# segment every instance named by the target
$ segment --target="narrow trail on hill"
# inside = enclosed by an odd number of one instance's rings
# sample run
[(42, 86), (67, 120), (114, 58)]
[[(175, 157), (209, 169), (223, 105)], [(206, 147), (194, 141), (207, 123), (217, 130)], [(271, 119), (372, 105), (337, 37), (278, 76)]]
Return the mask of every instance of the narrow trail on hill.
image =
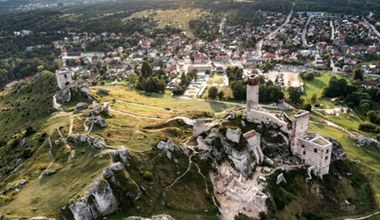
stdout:
[(169, 185), (165, 187), (164, 191), (165, 191), (169, 188), (173, 186), (188, 173), (190, 170), (193, 162), (192, 161), (193, 155), (194, 157), (196, 153), (195, 152), (191, 152), (193, 153), (189, 156), (188, 163), (188, 167), (184, 173), (178, 177)]

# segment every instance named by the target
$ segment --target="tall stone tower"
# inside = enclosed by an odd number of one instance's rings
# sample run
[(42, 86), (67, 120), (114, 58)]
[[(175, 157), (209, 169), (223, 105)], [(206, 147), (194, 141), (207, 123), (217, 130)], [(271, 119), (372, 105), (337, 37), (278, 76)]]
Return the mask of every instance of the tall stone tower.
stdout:
[(260, 76), (258, 75), (252, 74), (248, 76), (247, 95), (247, 102), (246, 100), (247, 106), (247, 113), (251, 111), (250, 110), (257, 106), (259, 102), (259, 90)]
[(291, 150), (293, 154), (300, 154), (301, 149), (298, 148), (300, 148), (299, 146), (298, 139), (304, 136), (308, 133), (310, 113), (307, 111), (301, 110), (297, 112), (298, 113), (294, 116), (294, 120), (292, 123), (292, 131), (291, 146)]
[(55, 73), (57, 81), (58, 87), (62, 90), (63, 90), (70, 87), (72, 85), (73, 81), (72, 76), (72, 72), (70, 70), (66, 69), (61, 69), (63, 70), (57, 70)]

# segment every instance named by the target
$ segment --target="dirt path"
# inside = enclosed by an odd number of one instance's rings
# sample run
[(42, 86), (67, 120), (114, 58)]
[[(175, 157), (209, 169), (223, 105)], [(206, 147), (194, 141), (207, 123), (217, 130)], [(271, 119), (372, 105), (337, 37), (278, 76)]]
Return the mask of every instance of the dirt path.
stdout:
[(188, 167), (184, 173), (178, 177), (169, 185), (165, 187), (164, 191), (166, 191), (166, 190), (174, 185), (189, 172), (191, 168), (193, 162), (192, 161), (193, 156), (195, 156), (195, 154), (193, 151), (192, 153), (189, 157), (188, 162)]

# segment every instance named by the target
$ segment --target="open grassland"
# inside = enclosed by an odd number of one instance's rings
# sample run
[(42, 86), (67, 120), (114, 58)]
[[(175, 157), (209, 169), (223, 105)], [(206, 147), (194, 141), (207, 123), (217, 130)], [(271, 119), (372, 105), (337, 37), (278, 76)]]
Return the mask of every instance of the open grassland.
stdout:
[(176, 127), (158, 128), (147, 128), (158, 124), (163, 123), (172, 118), (178, 116), (183, 116), (192, 118), (213, 116), (216, 113), (221, 112), (234, 106), (215, 102), (209, 102), (201, 100), (183, 99), (173, 98), (169, 93), (163, 94), (153, 94), (146, 96), (124, 86), (96, 86), (93, 90), (100, 88), (110, 90), (110, 96), (96, 96), (102, 102), (108, 102), (111, 110), (112, 117), (107, 119), (108, 127), (103, 130), (95, 130), (95, 134), (103, 137), (112, 145), (125, 145), (126, 147), (135, 151), (144, 151), (149, 150), (160, 140), (171, 138), (179, 142), (184, 135), (184, 131)]
[(315, 79), (311, 81), (308, 81), (304, 80), (304, 83), (305, 93), (303, 97), (306, 101), (310, 101), (311, 97), (315, 94), (317, 95), (318, 103), (323, 105), (324, 108), (330, 108), (334, 107), (334, 105), (329, 99), (323, 98), (322, 97), (323, 92), (324, 88), (328, 86), (330, 79), (334, 76), (338, 78), (347, 78), (343, 76), (338, 74), (332, 73), (322, 73), (321, 76), (315, 77)]
[(126, 18), (129, 19), (139, 17), (150, 17), (154, 19), (154, 20), (158, 22), (158, 27), (163, 28), (166, 26), (170, 26), (174, 27), (179, 28), (185, 31), (191, 36), (193, 36), (190, 30), (189, 25), (189, 21), (193, 20), (198, 19), (211, 13), (203, 9), (193, 8), (179, 8), (181, 9), (159, 10), (151, 9), (137, 12)]

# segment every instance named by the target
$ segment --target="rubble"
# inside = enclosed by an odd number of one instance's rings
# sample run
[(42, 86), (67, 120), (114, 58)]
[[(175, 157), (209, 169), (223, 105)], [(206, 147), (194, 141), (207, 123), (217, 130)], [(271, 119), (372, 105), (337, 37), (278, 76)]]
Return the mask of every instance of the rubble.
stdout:
[(231, 141), (235, 143), (239, 143), (240, 142), (240, 138), (242, 133), (240, 128), (234, 129), (232, 129), (228, 128), (226, 132), (226, 138)]
[(99, 95), (105, 96), (109, 95), (109, 92), (111, 91), (104, 89), (97, 89), (96, 94)]
[(94, 137), (86, 134), (71, 134), (70, 136), (69, 134), (68, 140), (70, 140), (76, 143), (87, 143), (92, 147), (100, 150), (106, 147), (107, 147), (107, 145), (106, 141), (102, 138), (98, 137)]
[(167, 159), (172, 159), (173, 157), (173, 155), (171, 155), (175, 152), (174, 151), (177, 146), (177, 144), (176, 146), (170, 138), (167, 142), (161, 141), (157, 144), (157, 149), (163, 150), (166, 154), (166, 156), (169, 158)]
[(106, 128), (108, 125), (104, 119), (100, 116), (95, 116), (97, 117), (92, 117), (87, 120), (87, 123), (91, 125), (92, 124), (97, 125), (102, 128)]
[(196, 120), (193, 126), (193, 135), (194, 137), (198, 137), (201, 134), (207, 131), (206, 127), (205, 120)]
[(375, 139), (359, 135), (360, 136), (351, 135), (348, 137), (356, 141), (356, 144), (360, 146), (361, 147), (374, 147), (380, 149), (380, 145), (378, 141)]
[(261, 212), (267, 213), (266, 200), (268, 197), (263, 191), (263, 186), (258, 184), (254, 179), (245, 178), (234, 170), (228, 163), (224, 163), (217, 168), (218, 172), (215, 174), (209, 174), (214, 187), (215, 195), (218, 200), (220, 204), (221, 219), (226, 220), (233, 219), (238, 213), (242, 213), (247, 216), (254, 219), (258, 219), (260, 211)]
[(102, 108), (100, 104), (95, 100), (94, 99), (92, 103), (93, 105), (93, 112), (98, 115), (101, 113)]
[(75, 109), (76, 111), (83, 110), (88, 108), (88, 104), (84, 102), (79, 102), (81, 103), (77, 103), (75, 107)]
[(57, 171), (54, 169), (46, 169), (40, 174), (43, 176), (49, 176), (55, 174)]
[(281, 173), (277, 176), (276, 183), (278, 185), (282, 183), (285, 183), (286, 185), (287, 182), (285, 178), (283, 173)]

